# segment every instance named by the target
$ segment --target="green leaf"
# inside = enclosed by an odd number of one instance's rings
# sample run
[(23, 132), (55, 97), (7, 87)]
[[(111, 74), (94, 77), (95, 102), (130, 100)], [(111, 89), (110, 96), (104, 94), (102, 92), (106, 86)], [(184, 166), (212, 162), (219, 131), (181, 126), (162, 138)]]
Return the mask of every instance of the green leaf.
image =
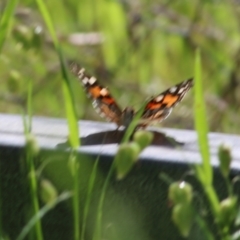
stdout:
[(114, 163), (116, 167), (117, 173), (117, 179), (122, 179), (131, 169), (133, 165), (136, 161), (140, 153), (140, 148), (138, 144), (134, 142), (130, 142), (132, 143), (124, 143), (120, 145), (118, 151), (114, 160)]
[(236, 196), (232, 196), (227, 198), (222, 201), (221, 200), (220, 207), (219, 216), (217, 220), (221, 225), (229, 228), (231, 224), (235, 218), (237, 214), (237, 198)]
[(172, 218), (174, 222), (178, 228), (182, 236), (186, 237), (189, 235), (192, 225), (194, 216), (193, 211), (191, 204), (187, 203), (182, 203), (174, 206), (172, 214)]
[(134, 135), (133, 139), (139, 146), (141, 150), (142, 150), (151, 144), (151, 143), (153, 139), (153, 133), (149, 132), (150, 131), (146, 131), (140, 130), (141, 131), (137, 131)]
[(40, 191), (41, 199), (47, 204), (52, 204), (56, 199), (58, 195), (57, 190), (50, 181), (46, 179), (42, 179), (40, 183)]
[(231, 159), (232, 161), (231, 152), (230, 148), (225, 145), (221, 145), (218, 150), (218, 156), (220, 163), (220, 170), (224, 177), (227, 178), (228, 178), (229, 173), (230, 169)]
[(170, 185), (168, 193), (168, 198), (174, 203), (172, 204), (186, 203), (190, 203), (192, 200), (192, 194), (193, 196), (192, 190), (192, 186), (188, 183), (184, 181), (180, 181), (182, 182), (175, 182), (171, 184)]

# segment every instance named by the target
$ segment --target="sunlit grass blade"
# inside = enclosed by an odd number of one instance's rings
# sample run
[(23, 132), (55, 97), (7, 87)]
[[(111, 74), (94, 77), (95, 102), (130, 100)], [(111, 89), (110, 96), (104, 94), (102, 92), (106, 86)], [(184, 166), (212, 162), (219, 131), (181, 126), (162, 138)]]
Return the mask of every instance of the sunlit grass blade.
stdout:
[(16, 240), (21, 240), (25, 239), (25, 238), (34, 225), (55, 206), (61, 202), (66, 200), (73, 196), (72, 195), (70, 192), (64, 192), (55, 199), (55, 201), (50, 204), (47, 204), (38, 211), (38, 213), (33, 216), (23, 229), (19, 235)]
[(5, 11), (1, 11), (2, 16), (0, 20), (0, 30), (1, 28), (0, 35), (0, 53), (3, 46), (5, 40), (7, 36), (11, 22), (11, 18), (13, 17), (16, 6), (17, 6), (18, 0), (12, 0), (10, 1), (6, 1), (6, 6), (4, 10)]
[[(206, 182), (206, 184), (211, 184), (212, 182), (212, 169), (210, 161), (210, 157), (208, 141), (208, 131), (207, 116), (206, 112), (202, 86), (201, 61), (200, 51), (198, 50), (196, 51), (195, 68), (195, 87), (194, 85), (195, 93), (195, 99), (194, 103), (195, 115), (195, 128), (197, 132), (198, 136), (198, 142), (202, 159), (202, 172), (200, 177), (203, 179), (201, 180)], [(199, 174), (201, 170), (198, 169)]]
[(70, 143), (73, 148), (78, 148), (79, 144), (79, 135), (77, 119), (74, 102), (74, 99), (72, 91), (70, 85), (70, 80), (68, 76), (66, 67), (65, 65), (63, 56), (60, 45), (58, 41), (56, 33), (54, 29), (50, 14), (49, 13), (45, 4), (44, 1), (40, 0), (36, 0), (37, 3), (43, 18), (49, 31), (59, 58), (61, 69), (63, 79), (62, 83), (66, 112), (66, 116), (68, 120), (69, 135), (69, 139)]
[(32, 84), (33, 85), (31, 80), (29, 80), (28, 83), (28, 90), (27, 105), (28, 122), (27, 126), (28, 128), (27, 132), (28, 131), (29, 132), (31, 131), (32, 119), (32, 86), (33, 88)]
[(64, 61), (61, 49), (60, 48), (60, 47), (57, 49), (61, 65), (61, 67), (63, 78), (64, 81), (62, 83), (66, 110), (66, 115), (68, 120), (69, 132), (69, 139), (71, 146), (75, 149), (79, 147), (80, 143), (79, 132), (78, 128), (77, 115), (75, 109), (74, 99), (72, 90), (70, 86), (70, 80), (68, 76), (66, 67)]
[(36, 0), (37, 3), (43, 18), (52, 38), (56, 51), (57, 51), (60, 63), (63, 80), (62, 83), (63, 92), (65, 101), (66, 115), (68, 122), (69, 136), (69, 140), (70, 144), (73, 149), (73, 151), (70, 155), (69, 161), (70, 165), (70, 169), (73, 177), (73, 189), (74, 193), (73, 198), (73, 204), (74, 226), (74, 239), (79, 240), (80, 236), (80, 228), (79, 193), (79, 163), (77, 159), (77, 151), (76, 151), (79, 146), (80, 142), (79, 137), (79, 132), (77, 118), (75, 109), (74, 100), (73, 94), (70, 86), (70, 82), (64, 60), (60, 45), (58, 41), (57, 36), (52, 23), (51, 17), (43, 0)]
[(202, 165), (195, 165), (196, 174), (198, 179), (201, 183), (203, 187), (211, 206), (213, 213), (217, 216), (219, 209), (219, 201), (216, 193), (212, 185), (213, 171), (210, 160), (210, 154), (208, 140), (208, 133), (207, 116), (205, 108), (205, 103), (203, 94), (202, 81), (201, 62), (201, 58), (200, 51), (197, 49), (195, 59), (195, 84), (194, 89), (195, 97), (194, 101), (195, 117), (195, 128), (197, 132), (198, 138), (198, 143), (202, 160)]

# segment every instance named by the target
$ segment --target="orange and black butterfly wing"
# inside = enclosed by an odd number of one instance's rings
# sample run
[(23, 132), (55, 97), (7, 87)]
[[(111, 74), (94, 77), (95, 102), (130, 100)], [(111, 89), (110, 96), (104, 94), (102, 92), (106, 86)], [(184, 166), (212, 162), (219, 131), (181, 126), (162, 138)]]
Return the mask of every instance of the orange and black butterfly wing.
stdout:
[(189, 79), (170, 88), (158, 95), (158, 96), (154, 97), (147, 103), (141, 119), (142, 125), (147, 125), (152, 122), (155, 121), (160, 122), (166, 118), (168, 117), (172, 110), (183, 98), (189, 90), (193, 85), (193, 79)]
[(80, 66), (73, 62), (70, 66), (71, 72), (79, 79), (85, 90), (88, 96), (92, 101), (92, 104), (95, 109), (99, 114), (102, 117), (109, 121), (114, 122), (118, 125), (121, 125), (121, 119), (122, 111), (114, 99), (111, 95), (107, 88), (101, 86), (98, 82), (96, 78), (85, 73), (85, 69), (80, 67)]

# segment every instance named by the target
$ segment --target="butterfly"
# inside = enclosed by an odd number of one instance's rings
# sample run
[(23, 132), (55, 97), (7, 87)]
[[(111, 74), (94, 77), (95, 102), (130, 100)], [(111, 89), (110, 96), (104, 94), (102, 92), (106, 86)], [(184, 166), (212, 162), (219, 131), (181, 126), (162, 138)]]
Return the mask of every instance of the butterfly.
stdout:
[[(96, 78), (85, 73), (85, 69), (80, 67), (77, 63), (71, 63), (70, 68), (71, 72), (77, 77), (83, 86), (88, 96), (92, 101), (92, 105), (100, 116), (104, 118), (108, 121), (116, 123), (118, 127), (123, 126), (128, 127), (135, 115), (135, 110), (131, 107), (126, 107), (123, 111), (119, 106), (106, 87), (101, 86)], [(170, 88), (156, 96), (151, 98), (147, 103), (140, 118), (140, 122), (137, 128), (144, 128), (150, 124), (154, 122), (160, 122), (168, 117), (172, 110), (183, 98), (189, 90), (193, 85), (193, 77), (176, 85)]]

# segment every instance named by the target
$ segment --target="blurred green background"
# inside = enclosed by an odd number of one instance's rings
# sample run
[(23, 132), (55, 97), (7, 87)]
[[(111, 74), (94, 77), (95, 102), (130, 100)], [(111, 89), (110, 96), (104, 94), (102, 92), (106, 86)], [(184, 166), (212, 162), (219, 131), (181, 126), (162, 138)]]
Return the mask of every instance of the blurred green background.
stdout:
[[(239, 32), (240, 18), (240, 3), (236, 1), (213, 1), (187, 0), (175, 1), (134, 0), (126, 1), (100, 0), (96, 1), (80, 0), (52, 0), (46, 2), (63, 48), (66, 60), (75, 60), (87, 69), (89, 73), (97, 77), (103, 85), (108, 87), (123, 108), (130, 105), (137, 109), (148, 97), (158, 94), (175, 84), (193, 76), (194, 53), (197, 47), (201, 48), (203, 71), (203, 85), (208, 114), (210, 131), (233, 133), (240, 133), (239, 123), (240, 103), (240, 36)], [(15, 15), (0, 58), (0, 112), (21, 114), (26, 105), (28, 81), (33, 81), (33, 114), (52, 117), (65, 117), (64, 102), (62, 93), (60, 64), (51, 39), (35, 2), (30, 0), (21, 0), (15, 10)], [(186, 98), (160, 126), (193, 129), (193, 90)], [(95, 112), (77, 80), (73, 76), (71, 82), (74, 93), (76, 107), (79, 119), (102, 120)], [(7, 0), (0, 2), (1, 13), (3, 12)]]

